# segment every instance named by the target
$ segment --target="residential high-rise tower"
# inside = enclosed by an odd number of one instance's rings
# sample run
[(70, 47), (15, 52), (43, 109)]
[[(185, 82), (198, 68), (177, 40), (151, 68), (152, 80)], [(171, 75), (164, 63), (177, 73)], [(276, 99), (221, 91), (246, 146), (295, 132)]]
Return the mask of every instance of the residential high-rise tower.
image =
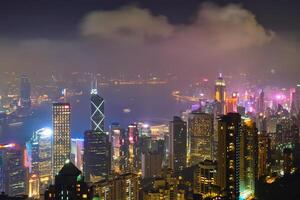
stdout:
[(239, 169), (240, 151), (239, 153), (240, 145), (241, 118), (241, 116), (237, 113), (229, 113), (229, 114), (222, 116), (218, 124), (218, 152), (217, 159), (218, 163), (217, 178), (217, 184), (220, 186), (221, 190), (225, 190), (227, 195), (227, 199), (234, 200), (238, 199), (240, 190), (239, 187), (239, 177), (240, 173)]

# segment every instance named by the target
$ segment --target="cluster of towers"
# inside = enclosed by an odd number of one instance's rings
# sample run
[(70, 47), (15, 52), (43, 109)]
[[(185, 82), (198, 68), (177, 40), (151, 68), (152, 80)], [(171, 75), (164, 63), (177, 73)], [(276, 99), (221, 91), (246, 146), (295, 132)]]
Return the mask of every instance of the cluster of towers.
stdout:
[[(50, 129), (41, 129), (35, 132), (30, 141), (26, 144), (31, 160), (27, 164), (29, 172), (18, 162), (12, 163), (13, 168), (2, 168), (12, 177), (11, 182), (17, 183), (5, 190), (20, 194), (24, 193), (23, 180), (29, 179), (29, 197), (36, 197), (45, 192), (45, 198), (51, 200), (72, 198), (77, 195), (79, 199), (92, 199), (92, 197), (103, 199), (175, 199), (179, 200), (208, 198), (223, 199), (250, 199), (255, 197), (257, 193), (257, 181), (264, 176), (267, 182), (272, 182), (274, 176), (282, 176), (291, 174), (295, 172), (296, 166), (300, 166), (299, 149), (299, 117), (296, 113), (299, 106), (298, 97), (300, 85), (293, 95), (291, 110), (288, 111), (278, 104), (275, 109), (266, 108), (264, 92), (260, 92), (256, 100), (255, 112), (245, 112), (245, 108), (238, 103), (238, 95), (234, 92), (229, 98), (226, 94), (226, 84), (221, 74), (215, 82), (215, 93), (213, 103), (207, 107), (202, 107), (183, 113), (181, 117), (175, 115), (161, 138), (155, 138), (154, 129), (143, 123), (132, 123), (125, 130), (117, 123), (112, 124), (107, 133), (104, 128), (104, 100), (98, 93), (96, 80), (92, 83), (91, 98), (90, 130), (85, 131), (83, 139), (71, 139), (70, 129), (71, 117), (71, 107), (69, 103), (53, 103), (52, 110), (53, 133)], [(6, 163), (11, 159), (19, 160), (26, 159), (21, 150), (13, 151), (10, 145), (2, 145), (6, 152)], [(188, 176), (192, 172), (192, 179)], [(4, 184), (0, 182), (2, 189)]]
[[(91, 125), (91, 130), (86, 131), (84, 134), (84, 140), (83, 149), (84, 147), (83, 166), (84, 176), (88, 182), (93, 182), (107, 176), (110, 169), (110, 145), (108, 136), (104, 130), (104, 100), (98, 93), (97, 87), (97, 83), (95, 80), (92, 85), (91, 94), (91, 113), (90, 117)], [(66, 161), (70, 159), (71, 151), (70, 116), (71, 112), (71, 108), (69, 103), (54, 103), (53, 106), (53, 145), (53, 178), (57, 174), (64, 165)]]

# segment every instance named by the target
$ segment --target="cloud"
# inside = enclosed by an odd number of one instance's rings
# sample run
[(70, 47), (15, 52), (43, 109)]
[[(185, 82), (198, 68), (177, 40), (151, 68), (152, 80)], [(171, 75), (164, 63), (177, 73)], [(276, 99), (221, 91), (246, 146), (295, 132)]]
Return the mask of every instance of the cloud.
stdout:
[(231, 4), (225, 7), (221, 7), (211, 3), (207, 3), (202, 5), (196, 18), (188, 25), (174, 25), (170, 24), (165, 16), (153, 16), (150, 11), (146, 9), (142, 9), (135, 6), (124, 7), (118, 10), (110, 11), (95, 11), (87, 15), (83, 20), (80, 27), (81, 33), (84, 36), (93, 37), (115, 41), (139, 42), (159, 38), (167, 39), (172, 38), (188, 40), (193, 39), (192, 43), (206, 44), (212, 47), (224, 50), (231, 50), (263, 45), (270, 42), (274, 36), (274, 32), (266, 30), (257, 22), (255, 17), (252, 13), (238, 5)]
[[(270, 70), (275, 68), (277, 76), (281, 75), (280, 80), (292, 81), (298, 79), (300, 60), (298, 53), (300, 48), (298, 36), (292, 40), (290, 35), (272, 31), (267, 29), (257, 21), (255, 15), (239, 5), (232, 4), (225, 6), (220, 6), (213, 4), (202, 4), (195, 17), (185, 24), (171, 24), (165, 16), (153, 15), (149, 10), (131, 6), (111, 11), (94, 11), (85, 16), (80, 24), (80, 38), (62, 39), (58, 40), (40, 39), (13, 41), (0, 40), (0, 67), (25, 71), (29, 69), (35, 70), (39, 67), (43, 70), (60, 70), (69, 71), (78, 70), (95, 71), (114, 76), (121, 74), (147, 74), (151, 73), (160, 74), (170, 72), (180, 75), (182, 79), (191, 80), (196, 79), (202, 76), (215, 77), (218, 72), (223, 72), (234, 76), (240, 72), (252, 74), (257, 78), (262, 77), (266, 80), (270, 75)], [(274, 75), (270, 78), (275, 80)]]
[(212, 4), (207, 3), (203, 4), (194, 23), (190, 26), (186, 32), (192, 32), (189, 34), (197, 33), (199, 38), (213, 46), (226, 50), (231, 50), (250, 47), (255, 46), (260, 46), (269, 43), (274, 37), (274, 32), (267, 30), (261, 25), (257, 21), (254, 14), (238, 5), (234, 4), (230, 4), (226, 6), (222, 7)]
[(118, 10), (110, 11), (95, 11), (89, 14), (84, 18), (80, 28), (82, 36), (95, 37), (113, 40), (125, 40), (131, 42), (140, 42), (146, 39), (150, 39), (163, 38), (168, 37), (173, 31), (173, 26), (169, 24), (165, 16), (156, 16), (152, 15), (150, 11), (146, 9), (142, 9), (134, 6), (127, 6), (129, 7), (124, 7)]
[(202, 5), (198, 12), (197, 17), (193, 20), (191, 24), (182, 26), (177, 28), (176, 40), (175, 43), (180, 43), (181, 46), (201, 50), (212, 52), (214, 53), (238, 50), (255, 47), (260, 47), (268, 44), (275, 38), (275, 34), (273, 31), (267, 30), (261, 25), (257, 21), (254, 15), (249, 11), (238, 5), (232, 4), (222, 7), (209, 3), (207, 3)]

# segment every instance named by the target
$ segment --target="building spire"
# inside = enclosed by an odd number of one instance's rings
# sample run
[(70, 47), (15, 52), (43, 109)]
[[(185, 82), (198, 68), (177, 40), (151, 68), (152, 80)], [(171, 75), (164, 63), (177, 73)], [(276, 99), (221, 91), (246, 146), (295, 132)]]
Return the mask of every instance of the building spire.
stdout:
[(98, 94), (98, 88), (97, 90), (98, 86), (97, 79), (95, 75), (93, 73), (91, 76), (92, 81), (91, 79), (91, 94)]

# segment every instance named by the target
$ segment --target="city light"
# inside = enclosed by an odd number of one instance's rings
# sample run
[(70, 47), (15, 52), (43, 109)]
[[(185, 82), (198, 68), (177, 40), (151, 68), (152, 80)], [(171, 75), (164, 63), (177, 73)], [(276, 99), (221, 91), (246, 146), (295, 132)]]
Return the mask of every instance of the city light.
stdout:
[(149, 199), (177, 199), (251, 200), (300, 199), (300, 75), (300, 37), (299, 12), (300, 0), (271, 2), (234, 0), (220, 1), (176, 1), (172, 0), (135, 3), (137, 0), (74, 3), (73, 1), (43, 2), (34, 0), (20, 1), (4, 0), (0, 7), (0, 168), (0, 199), (39, 199), (50, 200), (59, 199), (70, 200), (75, 198), (90, 200), (126, 199), (130, 200)]
[(243, 190), (245, 191), (241, 191), (241, 194), (239, 199), (241, 200), (245, 200), (249, 198), (249, 196), (250, 198), (252, 194), (253, 196), (253, 191), (249, 190)]
[(15, 148), (16, 146), (16, 144), (14, 143), (10, 143), (8, 144), (0, 145), (0, 149), (11, 148)]
[(42, 128), (38, 130), (37, 129), (37, 133), (42, 137), (48, 137), (52, 136), (53, 133), (51, 129), (49, 128)]

